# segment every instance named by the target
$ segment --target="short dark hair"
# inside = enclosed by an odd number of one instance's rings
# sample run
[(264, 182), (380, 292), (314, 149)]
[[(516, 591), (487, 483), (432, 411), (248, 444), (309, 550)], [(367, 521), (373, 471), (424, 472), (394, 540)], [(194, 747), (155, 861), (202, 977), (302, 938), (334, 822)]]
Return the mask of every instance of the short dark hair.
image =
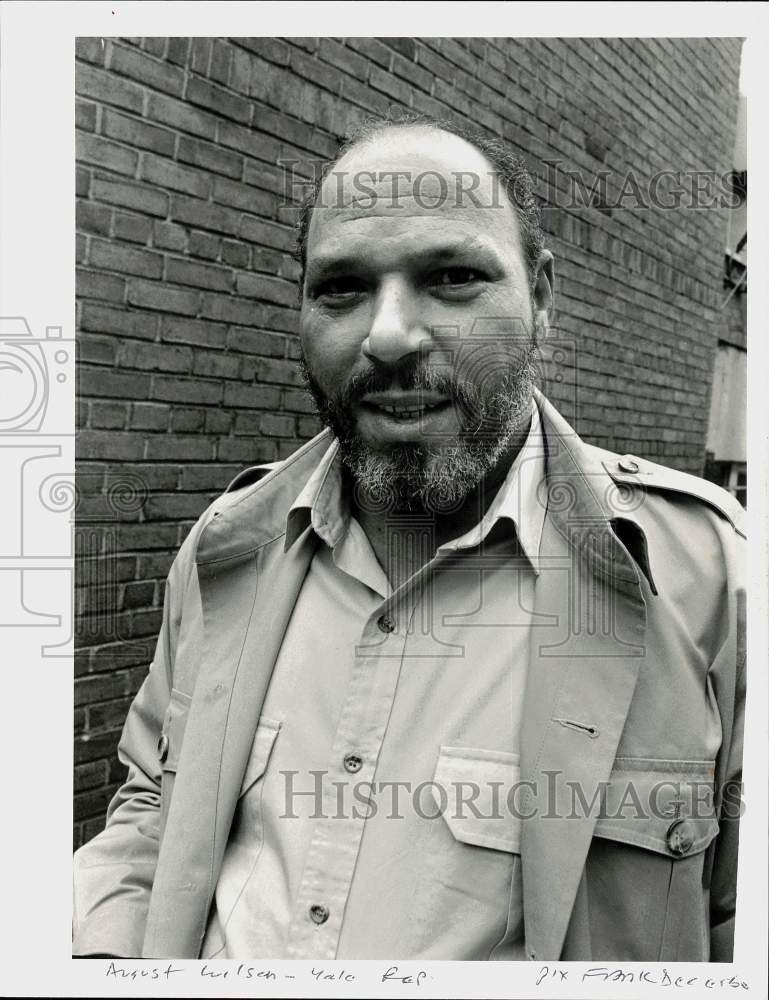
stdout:
[(432, 127), (464, 139), (482, 153), (497, 170), (504, 190), (517, 214), (530, 284), (534, 284), (539, 256), (544, 247), (540, 210), (535, 196), (533, 179), (521, 159), (499, 138), (485, 131), (453, 121), (403, 109), (392, 108), (383, 114), (368, 116), (351, 128), (341, 140), (335, 158), (325, 163), (312, 181), (301, 203), (296, 227), (295, 256), (300, 265), (300, 293), (303, 286), (307, 260), (307, 240), (312, 214), (326, 176), (348, 151), (392, 128), (417, 127)]

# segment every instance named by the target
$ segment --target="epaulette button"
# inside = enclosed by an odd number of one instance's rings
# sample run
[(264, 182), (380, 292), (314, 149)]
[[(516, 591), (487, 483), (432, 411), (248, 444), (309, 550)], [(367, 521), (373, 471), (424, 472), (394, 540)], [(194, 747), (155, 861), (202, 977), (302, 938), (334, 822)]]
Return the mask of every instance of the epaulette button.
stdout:
[(624, 472), (633, 474), (638, 473), (640, 467), (637, 460), (632, 455), (624, 455), (618, 462), (619, 469)]

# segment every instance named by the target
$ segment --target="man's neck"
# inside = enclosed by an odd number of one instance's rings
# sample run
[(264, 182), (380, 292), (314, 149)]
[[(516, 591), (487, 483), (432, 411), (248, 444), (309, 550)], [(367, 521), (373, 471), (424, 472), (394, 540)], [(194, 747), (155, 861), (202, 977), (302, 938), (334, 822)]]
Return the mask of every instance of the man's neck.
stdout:
[(352, 511), (365, 533), (381, 566), (395, 590), (433, 558), (438, 547), (464, 534), (480, 522), (497, 494), (529, 433), (530, 421), (514, 439), (495, 465), (458, 508), (444, 512), (422, 508), (381, 512), (355, 504)]

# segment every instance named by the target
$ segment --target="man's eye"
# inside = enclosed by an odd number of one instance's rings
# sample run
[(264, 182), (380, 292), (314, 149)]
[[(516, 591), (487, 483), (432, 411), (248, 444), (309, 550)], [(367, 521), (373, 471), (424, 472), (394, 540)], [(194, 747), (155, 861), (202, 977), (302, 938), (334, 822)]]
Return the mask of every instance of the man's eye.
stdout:
[(440, 296), (445, 297), (462, 299), (475, 297), (482, 289), (482, 285), (487, 276), (480, 271), (467, 267), (450, 267), (438, 270), (431, 275), (429, 283), (434, 292)]
[(363, 284), (359, 279), (351, 277), (341, 277), (339, 278), (329, 279), (323, 282), (316, 288), (315, 295), (318, 298), (324, 298), (328, 300), (341, 302), (348, 301), (363, 291)]
[(436, 274), (436, 283), (440, 285), (454, 287), (469, 284), (477, 280), (480, 276), (478, 272), (469, 268), (457, 267), (443, 269)]

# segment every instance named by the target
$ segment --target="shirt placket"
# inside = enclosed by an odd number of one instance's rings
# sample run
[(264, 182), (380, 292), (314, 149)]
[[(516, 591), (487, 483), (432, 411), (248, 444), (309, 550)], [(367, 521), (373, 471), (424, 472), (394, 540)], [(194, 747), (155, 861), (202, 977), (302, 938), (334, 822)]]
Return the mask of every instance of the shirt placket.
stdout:
[[(288, 957), (333, 959), (337, 951), (343, 920), (366, 819), (365, 801), (373, 785), (378, 760), (394, 699), (407, 638), (408, 608), (394, 596), (378, 607), (368, 619), (355, 652), (348, 690), (342, 709), (323, 786), (322, 817), (316, 821), (295, 903), (293, 918), (288, 937)], [(353, 796), (353, 785), (358, 785), (364, 796)], [(343, 790), (340, 803), (340, 782)]]

